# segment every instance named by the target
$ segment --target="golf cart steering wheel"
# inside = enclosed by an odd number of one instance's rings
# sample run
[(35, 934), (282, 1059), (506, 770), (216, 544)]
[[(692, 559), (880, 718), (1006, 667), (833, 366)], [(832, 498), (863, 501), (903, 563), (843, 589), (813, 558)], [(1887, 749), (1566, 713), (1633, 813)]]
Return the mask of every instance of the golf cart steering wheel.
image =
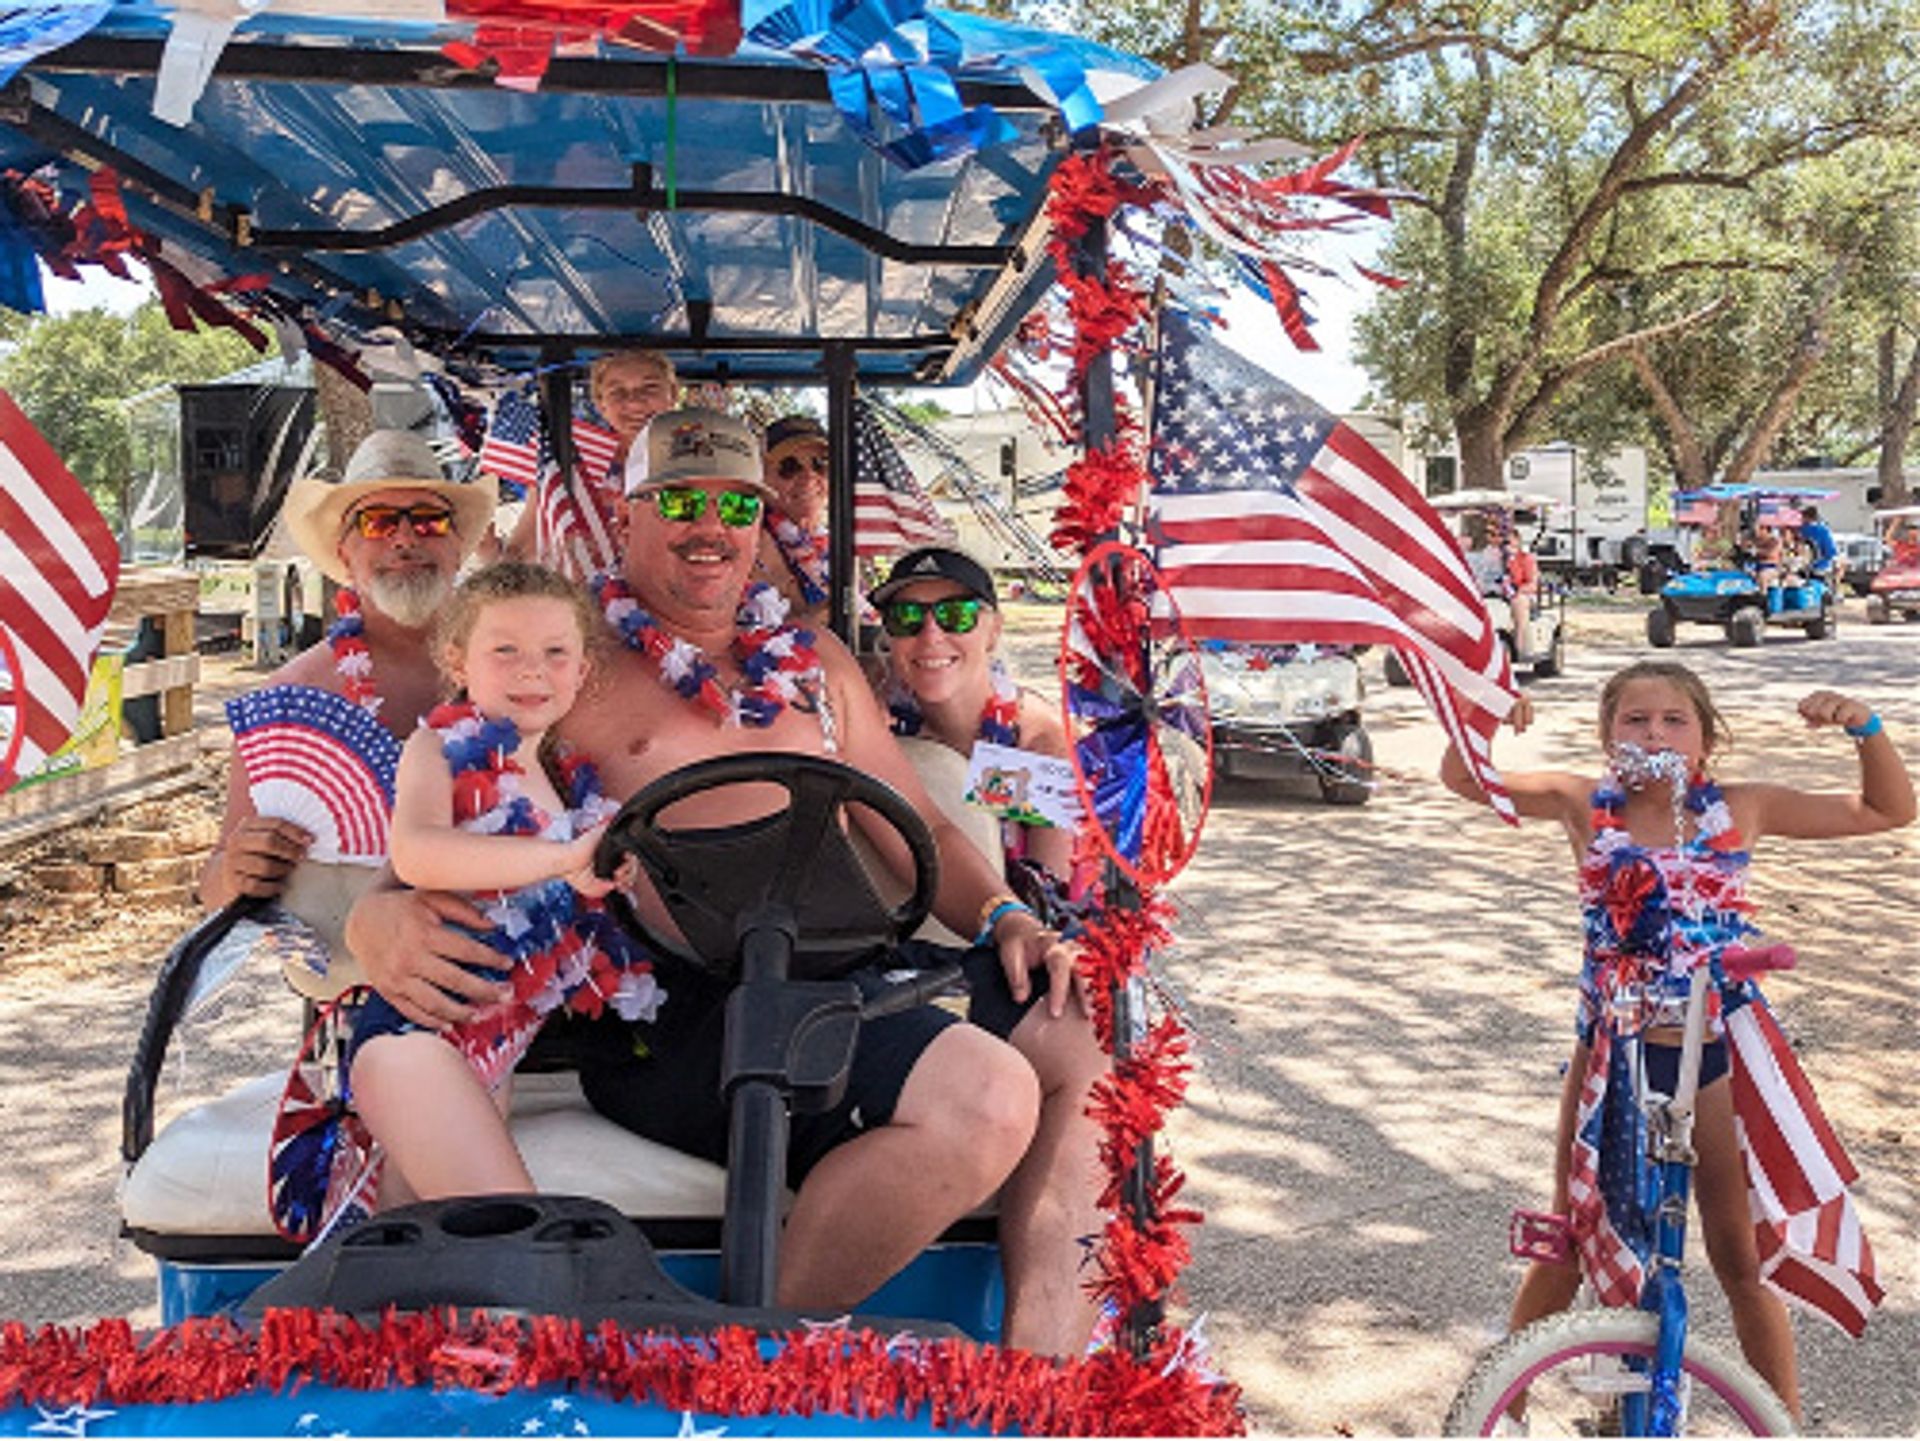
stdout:
[[(664, 937), (646, 923), (623, 888), (609, 894), (606, 904), (616, 920), (655, 955), (669, 956), (730, 982), (738, 977), (742, 936), (750, 929), (771, 924), (790, 930), (794, 941), (790, 973), (797, 980), (837, 975), (912, 933), (928, 915), (938, 883), (938, 856), (931, 831), (917, 811), (891, 786), (839, 762), (794, 752), (747, 752), (697, 762), (657, 778), (629, 800), (602, 835), (595, 856), (595, 873), (610, 878), (628, 854), (644, 869), (685, 940)], [(840, 820), (849, 804), (860, 804), (882, 817), (908, 848), (915, 872), (907, 899), (890, 907), (877, 893)], [(663, 811), (694, 796), (745, 783), (774, 784), (786, 790), (788, 805), (756, 820), (720, 828), (662, 829), (656, 822)]]

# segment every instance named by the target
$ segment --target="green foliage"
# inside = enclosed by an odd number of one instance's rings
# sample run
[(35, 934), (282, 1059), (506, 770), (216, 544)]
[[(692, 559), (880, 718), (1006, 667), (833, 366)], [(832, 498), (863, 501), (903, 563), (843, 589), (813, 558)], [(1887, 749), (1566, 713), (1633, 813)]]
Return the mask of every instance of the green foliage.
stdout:
[(120, 403), (128, 397), (164, 384), (210, 380), (257, 361), (262, 357), (232, 331), (179, 332), (172, 329), (160, 304), (152, 300), (125, 317), (96, 308), (61, 316), (18, 317), (0, 310), (0, 336), (13, 344), (0, 361), (0, 381), (110, 518), (117, 522), (131, 462), (129, 430)]

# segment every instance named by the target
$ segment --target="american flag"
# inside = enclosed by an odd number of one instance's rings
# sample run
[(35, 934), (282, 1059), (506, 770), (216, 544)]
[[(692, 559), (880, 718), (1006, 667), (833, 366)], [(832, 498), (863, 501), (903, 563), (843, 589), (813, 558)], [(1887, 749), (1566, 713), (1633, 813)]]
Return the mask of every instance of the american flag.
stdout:
[(118, 546), (93, 501), (10, 397), (0, 390), (0, 643), (0, 686), (11, 698), (6, 737), (0, 741), (0, 791), (36, 768), (69, 737), (81, 711), (93, 661), (112, 603), (119, 567)]
[(1747, 1175), (1762, 1280), (1785, 1297), (1824, 1316), (1849, 1334), (1859, 1336), (1884, 1293), (1849, 1187), (1858, 1175), (1821, 1110), (1789, 1044), (1763, 1000), (1755, 1000), (1727, 1011), (1724, 1024), (1733, 1059), (1732, 1080), (1736, 1130)]
[(1163, 318), (1155, 384), (1150, 529), (1160, 570), (1194, 635), (1251, 644), (1330, 643), (1392, 645), (1498, 813), (1512, 822), (1512, 805), (1491, 762), (1491, 734), (1515, 699), (1506, 656), (1457, 543), (1420, 493), (1376, 449), (1331, 413), (1210, 337), (1196, 334), (1184, 316), (1169, 311)]
[(554, 461), (541, 413), (526, 391), (510, 391), (500, 397), (479, 458), (479, 468), (532, 489), (536, 508), (535, 558), (578, 581), (615, 568), (619, 561), (617, 487), (610, 479), (619, 438), (604, 425), (576, 414), (570, 431), (579, 462), (573, 475), (563, 474)]
[(925, 545), (954, 542), (956, 533), (940, 516), (869, 406), (861, 400), (854, 405), (855, 474), (854, 483), (855, 513), (854, 547), (856, 555), (879, 556), (898, 554)]
[(521, 391), (507, 391), (497, 401), (477, 461), (479, 469), (523, 487), (530, 487), (537, 483), (548, 463), (542, 422), (539, 410), (528, 395)]
[(1638, 1185), (1646, 1149), (1645, 1126), (1629, 1071), (1631, 1048), (1620, 1043), (1604, 1025), (1595, 1028), (1592, 1051), (1577, 1107), (1568, 1179), (1572, 1229), (1583, 1269), (1603, 1305), (1620, 1307), (1639, 1304), (1652, 1237), (1652, 1220), (1639, 1201)]

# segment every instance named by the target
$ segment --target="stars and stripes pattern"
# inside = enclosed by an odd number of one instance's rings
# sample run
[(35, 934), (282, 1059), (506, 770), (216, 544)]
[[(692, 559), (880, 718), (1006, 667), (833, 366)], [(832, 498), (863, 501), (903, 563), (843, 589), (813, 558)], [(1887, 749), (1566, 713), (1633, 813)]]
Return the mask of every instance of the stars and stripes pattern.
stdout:
[(1652, 1219), (1640, 1202), (1639, 1187), (1647, 1146), (1644, 1118), (1635, 1101), (1635, 1087), (1629, 1074), (1634, 1048), (1616, 1038), (1602, 1025), (1594, 1030), (1593, 1049), (1577, 1106), (1568, 1180), (1572, 1231), (1583, 1271), (1604, 1306), (1637, 1306), (1644, 1286), (1645, 1264), (1652, 1245)]
[(316, 861), (380, 864), (386, 859), (400, 745), (393, 735), (362, 707), (340, 695), (314, 687), (278, 684), (228, 700), (226, 710), (251, 798), (259, 815), (293, 820), (315, 837), (307, 855)]
[(92, 665), (112, 604), (119, 568), (118, 546), (94, 502), (9, 395), (0, 390), (0, 642), (0, 687), (10, 699), (4, 739), (0, 741), (0, 791), (34, 770), (70, 737), (82, 708)]
[(855, 515), (854, 548), (858, 556), (879, 556), (899, 554), (921, 546), (955, 542), (955, 532), (941, 517), (868, 404), (857, 400), (854, 407), (855, 477), (854, 483)]
[(1387, 459), (1340, 419), (1215, 340), (1195, 332), (1188, 318), (1170, 311), (1163, 318), (1156, 368), (1149, 533), (1161, 573), (1195, 637), (1265, 645), (1296, 643), (1389, 644), (1399, 652), (1406, 669), (1500, 815), (1516, 819), (1491, 759), (1491, 734), (1516, 699), (1507, 658), (1457, 543), (1425, 499)]
[(1849, 1186), (1858, 1175), (1821, 1109), (1780, 1027), (1762, 1000), (1728, 1009), (1724, 1029), (1732, 1054), (1732, 1081), (1736, 1131), (1745, 1165), (1762, 1280), (1790, 1301), (1816, 1312), (1857, 1338), (1884, 1294)]
[(529, 503), (536, 507), (535, 558), (579, 582), (618, 566), (620, 546), (619, 484), (613, 468), (620, 448), (617, 434), (594, 419), (575, 414), (570, 431), (578, 463), (571, 475), (562, 472), (555, 461), (539, 409), (528, 391), (510, 391), (499, 397), (479, 459), (479, 468), (532, 491)]

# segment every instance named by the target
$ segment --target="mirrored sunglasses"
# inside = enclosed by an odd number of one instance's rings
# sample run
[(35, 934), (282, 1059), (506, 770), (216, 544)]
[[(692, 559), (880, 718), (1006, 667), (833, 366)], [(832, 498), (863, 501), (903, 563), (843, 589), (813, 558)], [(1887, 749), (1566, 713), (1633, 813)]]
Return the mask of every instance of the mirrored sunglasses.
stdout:
[(921, 632), (929, 614), (944, 633), (965, 635), (976, 628), (984, 602), (976, 597), (954, 597), (933, 602), (909, 601), (891, 601), (882, 611), (882, 625), (887, 634), (897, 638), (916, 636)]
[(403, 520), (418, 537), (443, 537), (451, 534), (453, 527), (453, 511), (443, 506), (424, 506), (406, 507), (379, 504), (361, 507), (350, 518), (350, 523), (362, 537), (371, 540), (384, 540), (396, 534)]
[[(663, 520), (679, 523), (693, 523), (705, 514), (710, 492), (699, 488), (667, 486), (654, 490), (651, 494), (658, 514)], [(760, 518), (763, 502), (759, 495), (749, 492), (726, 490), (713, 493), (718, 516), (723, 526), (742, 528), (753, 524)]]
[(793, 480), (810, 470), (813, 474), (824, 476), (829, 472), (829, 457), (824, 453), (806, 456), (790, 455), (781, 458), (776, 471), (782, 479)]

